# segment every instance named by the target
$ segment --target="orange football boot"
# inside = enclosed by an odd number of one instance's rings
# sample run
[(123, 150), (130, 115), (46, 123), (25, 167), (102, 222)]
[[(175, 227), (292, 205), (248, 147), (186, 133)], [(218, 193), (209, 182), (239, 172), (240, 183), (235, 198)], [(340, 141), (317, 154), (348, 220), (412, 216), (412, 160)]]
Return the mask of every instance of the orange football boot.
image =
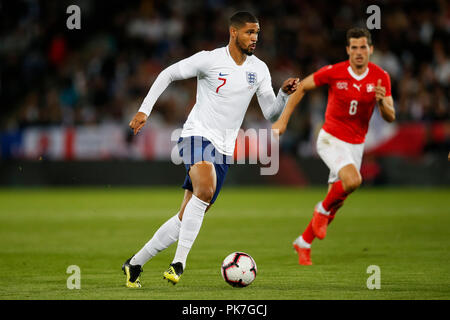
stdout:
[(302, 265), (312, 265), (311, 256), (310, 257), (311, 251), (311, 249), (309, 248), (303, 248), (298, 245), (299, 244), (294, 243), (293, 245), (298, 255), (299, 259), (299, 264)]
[(326, 235), (328, 223), (329, 221), (329, 216), (321, 213), (318, 210), (316, 205), (312, 221), (312, 229), (313, 231), (315, 236), (319, 239), (324, 239)]

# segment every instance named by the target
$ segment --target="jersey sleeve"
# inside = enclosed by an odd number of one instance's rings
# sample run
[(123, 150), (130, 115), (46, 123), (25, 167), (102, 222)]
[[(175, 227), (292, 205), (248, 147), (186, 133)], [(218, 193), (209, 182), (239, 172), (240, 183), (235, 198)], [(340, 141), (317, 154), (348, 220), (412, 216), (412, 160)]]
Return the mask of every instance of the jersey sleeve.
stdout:
[(289, 96), (280, 89), (277, 96), (272, 92), (267, 92), (264, 94), (257, 96), (258, 102), (265, 118), (273, 123), (277, 120), (284, 109), (286, 105)]
[(178, 66), (180, 73), (184, 79), (192, 78), (205, 73), (208, 69), (211, 55), (209, 51), (201, 51), (189, 57), (178, 62)]
[(207, 51), (201, 51), (168, 67), (160, 73), (151, 87), (140, 108), (139, 111), (144, 113), (149, 116), (158, 98), (170, 84), (171, 82), (195, 77), (204, 72), (208, 66), (209, 56)]
[(265, 118), (272, 122), (276, 121), (283, 110), (286, 104), (289, 95), (286, 94), (280, 89), (277, 96), (275, 96), (274, 91), (272, 85), (270, 73), (266, 65), (264, 71), (265, 75), (261, 83), (256, 92), (257, 96), (258, 102)]
[(270, 93), (272, 94), (275, 100), (275, 96), (274, 91), (272, 86), (272, 82), (270, 73), (266, 65), (264, 65), (263, 77), (261, 82), (257, 89), (256, 93), (258, 97), (259, 96), (266, 95)]
[(313, 74), (314, 81), (316, 86), (320, 86), (325, 84), (329, 84), (330, 83), (331, 75), (333, 68), (332, 64), (321, 68)]

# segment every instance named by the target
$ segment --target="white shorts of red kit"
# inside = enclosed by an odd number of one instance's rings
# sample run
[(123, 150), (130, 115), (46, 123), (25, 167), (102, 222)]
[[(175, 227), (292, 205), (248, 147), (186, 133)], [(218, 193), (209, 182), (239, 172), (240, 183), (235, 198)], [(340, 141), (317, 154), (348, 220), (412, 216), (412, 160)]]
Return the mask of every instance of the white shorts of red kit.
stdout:
[(360, 144), (354, 144), (348, 143), (337, 138), (322, 129), (321, 128), (316, 144), (318, 154), (328, 167), (330, 171), (328, 183), (333, 183), (339, 180), (338, 174), (341, 169), (349, 164), (353, 164), (359, 172), (361, 165), (364, 148), (364, 143)]

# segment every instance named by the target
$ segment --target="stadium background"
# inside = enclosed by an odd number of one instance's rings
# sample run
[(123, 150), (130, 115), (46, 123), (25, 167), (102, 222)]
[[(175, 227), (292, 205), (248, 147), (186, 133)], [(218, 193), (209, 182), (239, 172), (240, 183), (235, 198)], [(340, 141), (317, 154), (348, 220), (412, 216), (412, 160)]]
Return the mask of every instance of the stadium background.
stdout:
[[(376, 111), (370, 126), (362, 172), (365, 184), (422, 185), (450, 184), (450, 173), (446, 158), (450, 147), (449, 81), (450, 75), (450, 8), (446, 1), (387, 1), (371, 3), (360, 1), (269, 1), (29, 1), (2, 2), (0, 59), (1, 69), (0, 184), (7, 185), (141, 184), (145, 185), (181, 183), (184, 168), (171, 164), (170, 153), (174, 144), (169, 138), (173, 130), (181, 127), (195, 101), (195, 79), (172, 83), (158, 101), (144, 131), (136, 137), (131, 136), (128, 124), (159, 72), (169, 65), (196, 52), (226, 45), (228, 41), (227, 18), (236, 10), (250, 10), (260, 19), (261, 32), (256, 55), (268, 64), (276, 92), (285, 78), (295, 76), (304, 77), (324, 65), (347, 59), (345, 49), (345, 31), (352, 26), (365, 26), (368, 17), (367, 6), (375, 3), (381, 8), (381, 29), (371, 31), (375, 47), (372, 60), (390, 73), (398, 121), (391, 125), (384, 123)], [(315, 153), (315, 137), (322, 123), (327, 97), (326, 87), (308, 94), (296, 112), (281, 143), (280, 171), (276, 176), (260, 176), (258, 165), (235, 165), (228, 178), (228, 185), (247, 184), (315, 185), (325, 183), (328, 171)], [(243, 128), (270, 128), (254, 98), (243, 123)], [(65, 10), (72, 3), (81, 7), (81, 30), (70, 30), (65, 26), (69, 15)]]

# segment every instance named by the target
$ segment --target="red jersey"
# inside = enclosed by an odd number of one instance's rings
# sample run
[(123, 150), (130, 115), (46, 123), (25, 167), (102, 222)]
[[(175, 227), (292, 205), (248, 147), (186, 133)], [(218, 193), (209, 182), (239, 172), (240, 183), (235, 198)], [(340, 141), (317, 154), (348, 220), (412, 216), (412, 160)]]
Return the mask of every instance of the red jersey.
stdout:
[(388, 73), (375, 64), (370, 62), (365, 73), (359, 76), (355, 74), (351, 68), (349, 61), (345, 61), (337, 64), (325, 66), (314, 73), (314, 81), (316, 86), (320, 86), (325, 84), (329, 84), (328, 97), (328, 102), (325, 115), (325, 122), (323, 126), (324, 130), (337, 138), (349, 143), (356, 144), (363, 143), (368, 130), (368, 126), (376, 103), (375, 98), (375, 87), (379, 79), (381, 79), (381, 86), (386, 87), (386, 96), (391, 96), (391, 85)]

